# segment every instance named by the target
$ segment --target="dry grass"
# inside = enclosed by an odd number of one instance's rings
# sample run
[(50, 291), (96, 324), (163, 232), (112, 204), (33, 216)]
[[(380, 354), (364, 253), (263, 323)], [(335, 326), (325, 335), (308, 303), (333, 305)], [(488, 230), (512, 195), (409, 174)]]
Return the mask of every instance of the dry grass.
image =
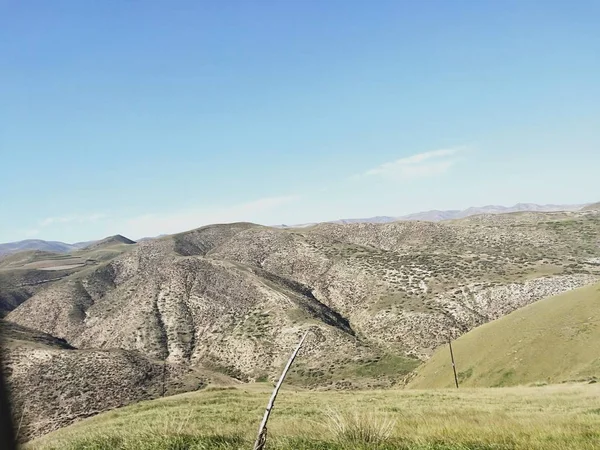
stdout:
[(395, 426), (395, 421), (389, 418), (376, 416), (372, 413), (364, 413), (345, 411), (341, 412), (336, 410), (331, 409), (326, 412), (327, 421), (326, 426), (330, 435), (337, 441), (343, 443), (380, 445), (389, 442)]
[[(345, 450), (353, 449), (460, 450), (591, 450), (600, 448), (600, 411), (597, 400), (600, 394), (600, 385), (573, 384), (559, 386), (450, 390), (412, 391), (401, 390), (340, 392), (282, 390), (269, 425), (269, 449), (296, 449)], [(235, 449), (250, 448), (269, 395), (270, 386), (258, 384), (229, 389), (212, 389), (139, 404), (105, 413), (50, 434), (27, 445), (26, 450), (104, 450), (113, 449), (128, 450), (136, 448), (149, 450), (168, 449)]]

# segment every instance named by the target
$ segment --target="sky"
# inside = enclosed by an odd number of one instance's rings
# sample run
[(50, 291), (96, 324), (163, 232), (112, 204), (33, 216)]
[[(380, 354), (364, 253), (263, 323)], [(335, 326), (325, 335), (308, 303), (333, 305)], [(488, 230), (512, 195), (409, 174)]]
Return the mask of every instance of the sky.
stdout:
[(520, 202), (567, 204), (600, 201), (600, 1), (321, 0), (246, 1), (118, 0), (90, 1), (0, 0), (0, 242), (34, 238), (70, 242), (90, 240), (119, 233), (134, 239), (187, 230), (211, 223), (250, 221), (268, 225), (291, 224), (382, 215), (393, 216), (433, 209), (455, 209), (492, 204), (510, 205)]

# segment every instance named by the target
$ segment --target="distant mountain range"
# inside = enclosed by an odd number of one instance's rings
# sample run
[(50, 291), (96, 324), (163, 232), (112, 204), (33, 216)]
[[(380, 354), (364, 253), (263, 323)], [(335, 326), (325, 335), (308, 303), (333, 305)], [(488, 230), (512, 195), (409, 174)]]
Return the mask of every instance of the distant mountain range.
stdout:
[(0, 244), (0, 256), (25, 251), (33, 250), (57, 253), (67, 253), (86, 248), (91, 248), (111, 245), (120, 243), (131, 244), (136, 242), (120, 235), (116, 235), (100, 240), (89, 241), (83, 242), (79, 242), (72, 244), (56, 241), (35, 240), (31, 239), (16, 242), (4, 243)]
[[(577, 211), (583, 208), (587, 209), (600, 209), (600, 203), (591, 205), (587, 204), (563, 205), (542, 205), (530, 203), (519, 203), (509, 207), (497, 205), (490, 205), (479, 207), (472, 207), (462, 210), (433, 210), (415, 213), (402, 216), (378, 216), (367, 218), (341, 219), (328, 222), (329, 223), (345, 224), (358, 223), (386, 223), (398, 221), (425, 221), (436, 222), (447, 220), (458, 219), (475, 215), (486, 214), (498, 214), (518, 212), (544, 212), (567, 211)], [(306, 223), (308, 224), (293, 225), (289, 227), (309, 227), (317, 223)], [(285, 229), (287, 225), (279, 226)]]
[(450, 210), (444, 211), (434, 210), (398, 217), (394, 220), (416, 220), (435, 221), (458, 219), (475, 215), (486, 214), (498, 214), (520, 212), (544, 212), (567, 211), (574, 211), (581, 210), (587, 204), (565, 205), (542, 205), (530, 203), (519, 203), (509, 207), (494, 205), (489, 205), (481, 207), (471, 207), (464, 210)]
[(93, 242), (83, 242), (72, 244), (56, 241), (50, 241), (31, 239), (26, 240), (0, 244), (0, 255), (15, 253), (20, 251), (37, 250), (58, 253), (67, 253), (83, 248)]
[[(398, 221), (424, 221), (437, 222), (445, 220), (457, 219), (480, 214), (498, 214), (518, 212), (543, 212), (589, 210), (600, 209), (600, 202), (592, 204), (558, 205), (542, 205), (530, 203), (521, 203), (508, 207), (496, 205), (490, 205), (479, 207), (472, 207), (462, 210), (434, 210), (416, 213), (403, 216), (378, 216), (367, 218), (340, 219), (326, 223), (346, 224), (357, 223), (386, 223)], [(21, 241), (0, 244), (0, 256), (28, 250), (38, 250), (59, 253), (67, 253), (84, 248), (101, 241), (94, 241), (80, 242), (72, 244), (56, 241), (34, 240), (30, 239)], [(288, 228), (305, 227), (316, 225), (316, 223), (307, 223), (292, 225), (277, 225), (276, 228)], [(131, 243), (135, 242), (118, 235), (106, 239), (116, 239), (123, 243)], [(149, 237), (138, 240), (143, 241), (154, 239), (156, 237)]]

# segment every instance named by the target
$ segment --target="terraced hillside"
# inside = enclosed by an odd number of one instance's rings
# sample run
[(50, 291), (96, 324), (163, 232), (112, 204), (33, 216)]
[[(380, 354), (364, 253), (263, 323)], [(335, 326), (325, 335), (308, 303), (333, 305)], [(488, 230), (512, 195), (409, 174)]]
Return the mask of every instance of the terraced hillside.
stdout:
[(305, 349), (306, 358), (295, 365), (289, 381), (309, 387), (324, 386), (339, 388), (386, 387), (396, 384), (450, 336), (457, 337), (482, 324), (498, 318), (542, 298), (568, 291), (600, 279), (600, 215), (598, 211), (477, 216), (451, 222), (398, 222), (382, 224), (324, 224), (298, 229), (277, 229), (245, 223), (212, 226), (123, 247), (103, 261), (99, 260), (37, 290), (6, 317), (8, 321), (50, 334), (79, 349), (134, 351), (151, 361), (166, 361), (169, 371), (195, 370), (217, 372), (241, 381), (272, 379), (279, 371), (299, 335), (309, 328), (313, 331)]
[[(481, 326), (462, 336), (452, 344), (457, 364), (461, 386), (489, 387), (536, 383), (559, 383), (569, 381), (594, 380), (600, 377), (600, 356), (597, 351), (600, 340), (600, 284), (595, 284), (536, 302), (497, 320)], [(438, 350), (428, 362), (419, 368), (409, 386), (416, 388), (430, 388), (451, 387), (454, 383), (448, 350), (445, 346)]]

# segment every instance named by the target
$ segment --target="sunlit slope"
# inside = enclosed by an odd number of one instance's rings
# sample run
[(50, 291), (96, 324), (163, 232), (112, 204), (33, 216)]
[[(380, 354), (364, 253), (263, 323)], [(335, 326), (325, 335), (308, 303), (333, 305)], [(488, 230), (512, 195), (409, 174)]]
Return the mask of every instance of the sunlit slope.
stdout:
[[(287, 384), (281, 391), (268, 424), (267, 448), (271, 450), (597, 450), (600, 437), (600, 417), (597, 400), (600, 393), (600, 385), (566, 384), (540, 387), (512, 387), (500, 389), (398, 390), (309, 391), (292, 389)], [(272, 390), (272, 384), (254, 383), (228, 389), (214, 388), (140, 403), (100, 414), (44, 436), (23, 446), (23, 450), (242, 450), (252, 448), (257, 428)], [(306, 356), (301, 352), (300, 361)]]
[[(494, 321), (478, 327), (454, 341), (453, 346), (460, 386), (492, 387), (543, 382), (551, 383), (600, 377), (600, 284), (594, 284), (559, 295), (541, 300)], [(448, 345), (439, 348), (428, 362), (419, 368), (416, 376), (408, 385), (412, 388), (429, 388), (450, 387), (454, 385)]]

